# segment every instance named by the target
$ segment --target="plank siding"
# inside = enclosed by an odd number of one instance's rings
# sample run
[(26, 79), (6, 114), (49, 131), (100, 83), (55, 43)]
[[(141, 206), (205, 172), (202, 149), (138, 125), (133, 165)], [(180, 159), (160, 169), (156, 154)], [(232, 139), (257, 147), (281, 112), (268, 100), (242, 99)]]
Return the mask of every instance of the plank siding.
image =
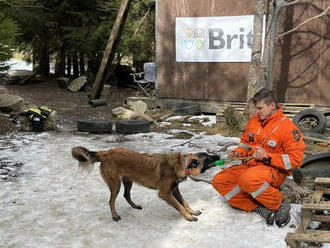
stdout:
[[(248, 72), (250, 63), (188, 63), (176, 62), (175, 53), (175, 17), (231, 16), (238, 15), (253, 15), (253, 1), (249, 0), (168, 0), (157, 0), (156, 45), (157, 69), (157, 80), (158, 98), (165, 98), (195, 100), (236, 101), (246, 101)], [(330, 56), (330, 25), (328, 17), (323, 17), (309, 23), (290, 35), (276, 41), (276, 50), (274, 76), (274, 86), (281, 102), (303, 103), (307, 102), (326, 106), (330, 105), (330, 78), (329, 60)], [(293, 27), (304, 20), (320, 13), (316, 8), (300, 5), (283, 10), (279, 29), (280, 33)], [(316, 1), (317, 8), (324, 9), (330, 4), (330, 0)]]

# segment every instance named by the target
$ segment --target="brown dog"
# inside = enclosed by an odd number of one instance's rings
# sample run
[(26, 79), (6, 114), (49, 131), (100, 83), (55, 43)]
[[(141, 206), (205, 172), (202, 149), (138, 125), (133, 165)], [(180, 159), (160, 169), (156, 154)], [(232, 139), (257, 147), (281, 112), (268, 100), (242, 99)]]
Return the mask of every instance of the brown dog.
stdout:
[(142, 209), (142, 207), (135, 204), (131, 199), (130, 192), (133, 181), (151, 189), (159, 189), (158, 196), (176, 209), (189, 221), (195, 221), (199, 220), (191, 215), (200, 215), (202, 212), (191, 209), (183, 198), (178, 188), (178, 184), (186, 179), (188, 174), (195, 176), (214, 166), (212, 163), (220, 158), (218, 155), (210, 155), (206, 153), (188, 154), (182, 154), (178, 153), (172, 154), (156, 154), (140, 153), (124, 148), (116, 148), (106, 151), (93, 152), (83, 147), (78, 146), (72, 149), (72, 156), (79, 161), (79, 166), (87, 169), (89, 165), (97, 162), (101, 162), (100, 167), (101, 174), (104, 180), (107, 184), (110, 190), (110, 197), (109, 204), (113, 219), (117, 221), (121, 219), (117, 213), (115, 207), (115, 201), (120, 189), (121, 181), (124, 183), (124, 197), (131, 206), (136, 209)]

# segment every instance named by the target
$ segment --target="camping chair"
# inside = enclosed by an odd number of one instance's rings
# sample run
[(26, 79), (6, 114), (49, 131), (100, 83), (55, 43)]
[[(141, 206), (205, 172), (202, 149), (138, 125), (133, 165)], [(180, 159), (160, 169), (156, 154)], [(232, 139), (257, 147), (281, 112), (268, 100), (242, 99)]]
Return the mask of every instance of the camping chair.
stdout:
[[(133, 76), (133, 82), (137, 84), (139, 88), (139, 90), (136, 95), (138, 96), (139, 94), (143, 93), (148, 96), (154, 96), (156, 89), (156, 67), (155, 63), (151, 62), (147, 63), (144, 63), (144, 72), (129, 74)], [(138, 78), (143, 78), (141, 79)]]

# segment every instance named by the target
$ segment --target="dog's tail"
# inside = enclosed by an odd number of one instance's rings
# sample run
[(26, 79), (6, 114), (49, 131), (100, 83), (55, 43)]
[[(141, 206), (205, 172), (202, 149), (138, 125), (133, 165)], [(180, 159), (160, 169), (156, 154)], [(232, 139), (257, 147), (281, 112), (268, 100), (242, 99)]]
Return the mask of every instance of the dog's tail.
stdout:
[(91, 151), (90, 152), (87, 148), (80, 146), (76, 146), (78, 147), (73, 147), (71, 153), (73, 158), (77, 159), (79, 162), (79, 166), (80, 168), (85, 170), (90, 171), (92, 167), (95, 162), (99, 162), (99, 160), (97, 156), (97, 152)]

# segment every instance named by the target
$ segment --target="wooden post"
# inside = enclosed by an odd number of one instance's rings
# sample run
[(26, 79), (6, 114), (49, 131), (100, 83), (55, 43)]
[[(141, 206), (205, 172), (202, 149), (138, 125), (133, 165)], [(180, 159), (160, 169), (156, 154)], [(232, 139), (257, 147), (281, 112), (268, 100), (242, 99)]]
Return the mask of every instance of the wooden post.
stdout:
[(104, 84), (105, 77), (106, 75), (105, 70), (108, 64), (109, 60), (111, 61), (113, 58), (116, 47), (119, 42), (121, 32), (125, 23), (132, 0), (123, 0), (120, 7), (118, 14), (110, 35), (103, 57), (101, 64), (99, 68), (97, 76), (93, 86), (92, 95), (91, 93), (90, 99), (94, 100), (99, 98), (102, 92)]

